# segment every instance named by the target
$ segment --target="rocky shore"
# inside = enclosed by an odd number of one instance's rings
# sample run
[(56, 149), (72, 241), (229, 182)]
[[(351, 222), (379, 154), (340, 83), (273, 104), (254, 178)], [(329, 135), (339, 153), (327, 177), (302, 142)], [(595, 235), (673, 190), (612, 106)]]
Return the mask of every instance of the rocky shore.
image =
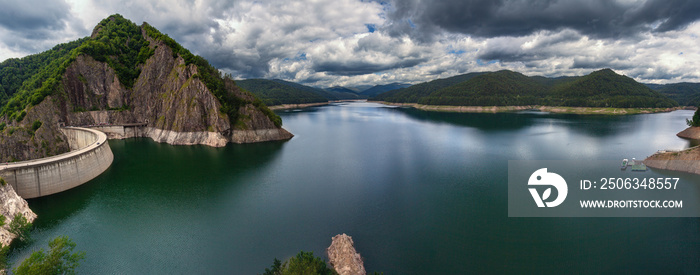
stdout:
[(677, 132), (677, 136), (682, 138), (689, 139), (700, 140), (700, 127), (690, 127), (686, 129), (678, 133)]
[(335, 236), (332, 239), (332, 244), (328, 247), (327, 252), (330, 264), (331, 264), (339, 275), (365, 275), (366, 273), (362, 259), (359, 253), (355, 250), (353, 241), (351, 237), (343, 233)]
[[(677, 151), (659, 151), (645, 159), (644, 162), (648, 167), (660, 169), (684, 172), (698, 174), (700, 174), (700, 147), (696, 146), (685, 150)], [(700, 139), (700, 127), (690, 127), (676, 134), (679, 137), (689, 139)]]
[(700, 147), (695, 147), (680, 151), (660, 151), (645, 159), (644, 162), (648, 167), (667, 170), (684, 172), (696, 174), (700, 174)]

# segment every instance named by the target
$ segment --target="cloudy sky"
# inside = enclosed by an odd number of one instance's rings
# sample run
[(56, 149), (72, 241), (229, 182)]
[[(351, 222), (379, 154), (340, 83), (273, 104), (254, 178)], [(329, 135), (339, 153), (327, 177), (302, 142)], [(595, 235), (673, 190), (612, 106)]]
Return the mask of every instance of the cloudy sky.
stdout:
[(643, 82), (657, 83), (700, 82), (700, 1), (688, 0), (397, 0), (390, 1), (328, 0), (291, 1), (285, 0), (250, 0), (240, 1), (206, 0), (188, 1), (174, 0), (0, 0), (0, 60), (41, 52), (57, 44), (88, 36), (99, 21), (111, 14), (118, 13), (138, 24), (145, 21), (171, 36), (193, 52), (207, 58), (213, 65), (238, 78), (277, 78), (317, 86), (384, 84), (395, 82), (415, 83), (470, 72), (509, 69), (529, 75), (557, 76), (586, 74), (602, 68), (609, 68)]

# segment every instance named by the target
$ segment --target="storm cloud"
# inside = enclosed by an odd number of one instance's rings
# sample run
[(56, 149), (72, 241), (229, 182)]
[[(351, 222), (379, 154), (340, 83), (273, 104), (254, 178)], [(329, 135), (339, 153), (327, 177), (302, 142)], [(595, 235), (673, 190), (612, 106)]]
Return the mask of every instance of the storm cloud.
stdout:
[(492, 0), (412, 0), (406, 1), (398, 0), (393, 2), (394, 10), (388, 14), (392, 22), (389, 28), (391, 33), (395, 35), (409, 34), (423, 40), (436, 37), (442, 31), (481, 37), (520, 36), (528, 35), (540, 31), (557, 31), (565, 29), (572, 29), (582, 34), (597, 38), (614, 38), (637, 35), (641, 32), (664, 32), (681, 29), (700, 18), (700, 2), (692, 0), (678, 1), (656, 0), (643, 1), (577, 0), (526, 0), (522, 1)]
[(133, 0), (120, 1), (112, 0), (30, 0), (14, 3), (0, 0), (0, 60), (37, 53), (58, 44), (87, 36), (98, 22), (111, 14), (118, 13), (138, 24), (147, 22), (175, 39), (194, 53), (202, 56), (224, 72), (239, 78), (276, 78), (318, 86), (385, 84), (395, 82), (415, 83), (470, 72), (510, 69), (530, 75), (556, 76), (585, 74), (601, 68), (610, 68), (643, 82), (664, 83), (685, 81), (700, 82), (700, 41), (700, 1), (620, 0), (594, 0), (590, 1), (552, 0), (515, 1), (511, 0), (443, 0), (439, 1), (415, 0), (372, 1), (350, 0), (300, 1), (272, 0), (203, 0), (199, 1)]

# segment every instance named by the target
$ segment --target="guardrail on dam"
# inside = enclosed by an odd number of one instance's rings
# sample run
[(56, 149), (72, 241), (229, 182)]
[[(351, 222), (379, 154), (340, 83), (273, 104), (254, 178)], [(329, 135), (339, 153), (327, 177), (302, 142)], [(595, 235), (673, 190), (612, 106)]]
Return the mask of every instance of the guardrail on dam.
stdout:
[(18, 195), (25, 199), (40, 197), (64, 191), (83, 184), (98, 176), (110, 166), (114, 157), (108, 143), (106, 134), (96, 130), (76, 127), (65, 127), (60, 130), (66, 135), (71, 151), (60, 155), (45, 158), (6, 164), (0, 164), (0, 175), (7, 183), (12, 185)]

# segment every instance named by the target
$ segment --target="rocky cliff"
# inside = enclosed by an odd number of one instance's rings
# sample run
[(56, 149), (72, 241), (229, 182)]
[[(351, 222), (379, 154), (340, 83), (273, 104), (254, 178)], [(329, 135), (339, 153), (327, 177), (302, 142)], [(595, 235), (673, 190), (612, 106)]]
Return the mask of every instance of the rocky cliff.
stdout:
[(354, 243), (351, 237), (345, 234), (340, 234), (332, 237), (332, 244), (328, 247), (327, 251), (330, 263), (339, 275), (365, 275), (366, 273), (362, 259), (359, 253), (357, 253), (354, 247)]
[(5, 124), (6, 126), (0, 133), (0, 162), (6, 162), (26, 160), (39, 158), (61, 154), (69, 151), (69, 145), (62, 133), (58, 130), (58, 126), (61, 111), (51, 95), (38, 105), (28, 109), (22, 122), (11, 121), (10, 123), (0, 122), (0, 125)]
[(118, 15), (113, 15), (96, 25), (90, 38), (82, 40), (81, 45), (68, 53), (58, 57), (60, 62), (38, 72), (35, 77), (30, 78), (5, 106), (0, 117), (0, 162), (32, 159), (68, 152), (67, 142), (58, 130), (59, 124), (78, 126), (101, 124), (144, 124), (136, 136), (149, 137), (156, 141), (182, 145), (199, 144), (222, 146), (229, 142), (243, 143), (290, 139), (292, 134), (281, 128), (281, 120), (253, 95), (238, 88), (233, 80), (224, 76), (201, 57), (193, 55), (173, 40), (146, 23), (138, 26)]
[(2, 246), (6, 246), (10, 244), (15, 235), (9, 232), (9, 225), (16, 215), (21, 214), (30, 222), (33, 222), (37, 216), (28, 206), (27, 202), (16, 194), (11, 185), (7, 184), (4, 185), (0, 184), (0, 214), (5, 217), (5, 225), (0, 228), (0, 243)]

